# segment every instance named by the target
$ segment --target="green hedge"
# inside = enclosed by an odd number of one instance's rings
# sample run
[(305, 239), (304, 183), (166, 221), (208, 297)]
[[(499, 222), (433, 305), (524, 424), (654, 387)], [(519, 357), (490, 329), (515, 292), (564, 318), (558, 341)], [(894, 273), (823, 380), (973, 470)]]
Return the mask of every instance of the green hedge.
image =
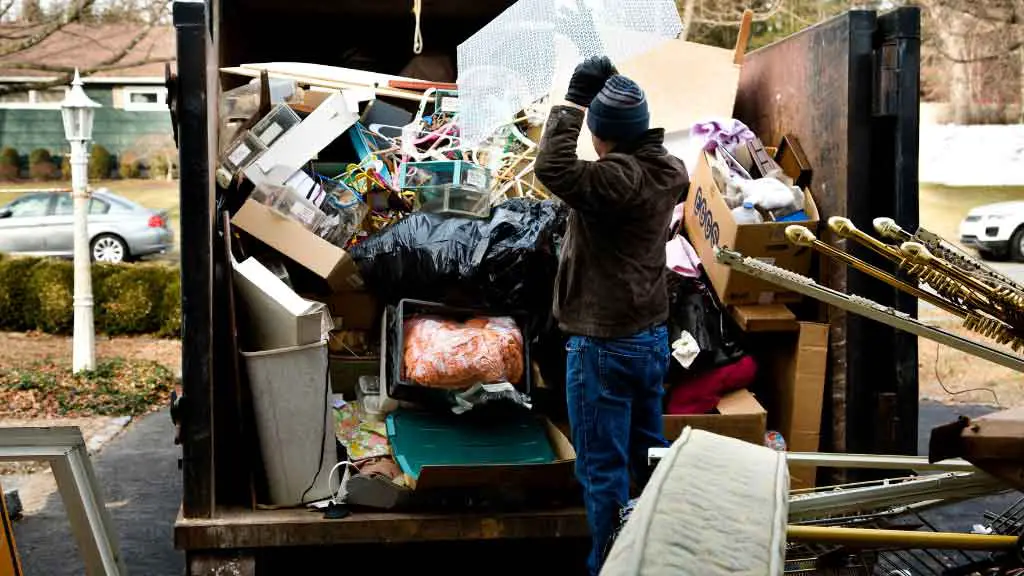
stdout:
[[(93, 264), (92, 269), (95, 326), (97, 331), (108, 335), (153, 334), (165, 337), (180, 337), (180, 281), (178, 268), (160, 264)], [(73, 305), (74, 283), (73, 263), (65, 260), (18, 257), (0, 257), (0, 330), (13, 331), (37, 330), (54, 334), (71, 334), (73, 327)]]

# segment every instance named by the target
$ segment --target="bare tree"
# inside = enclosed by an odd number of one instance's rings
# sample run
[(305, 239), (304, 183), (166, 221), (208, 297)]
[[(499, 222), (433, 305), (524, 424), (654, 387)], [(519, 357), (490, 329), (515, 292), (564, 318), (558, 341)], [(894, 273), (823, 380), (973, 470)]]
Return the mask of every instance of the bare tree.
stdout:
[(925, 61), (942, 70), (946, 96), (950, 104), (952, 120), (959, 124), (1024, 121), (1024, 0), (919, 0), (925, 15), (925, 32), (922, 51)]
[[(72, 79), (76, 66), (54, 65), (28, 58), (30, 51), (58, 34), (69, 34), (74, 29), (72, 25), (93, 23), (97, 15), (105, 13), (97, 10), (96, 0), (69, 0), (62, 8), (54, 10), (40, 21), (5, 26), (0, 29), (0, 67), (7, 70), (20, 70), (49, 73), (52, 77), (36, 82), (0, 84), (0, 94), (65, 85)], [(139, 0), (131, 3), (115, 2), (115, 13), (124, 16), (130, 13), (123, 11), (127, 3), (131, 6), (131, 16), (121, 20), (111, 17), (104, 16), (105, 23), (120, 22), (136, 25), (138, 29), (130, 39), (102, 61), (79, 67), (80, 73), (85, 76), (99, 72), (108, 71), (167, 61), (167, 58), (152, 54), (152, 48), (140, 58), (128, 58), (150, 35), (156, 26), (164, 25), (172, 0)], [(11, 10), (16, 0), (0, 0), (0, 19)], [(83, 42), (96, 42), (94, 38), (82, 38)]]

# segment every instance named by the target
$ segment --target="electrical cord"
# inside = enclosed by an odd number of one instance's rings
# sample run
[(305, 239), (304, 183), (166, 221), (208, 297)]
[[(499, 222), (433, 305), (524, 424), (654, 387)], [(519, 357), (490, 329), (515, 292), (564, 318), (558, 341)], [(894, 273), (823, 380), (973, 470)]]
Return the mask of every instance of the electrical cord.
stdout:
[(314, 487), (322, 469), (326, 448), (327, 424), (329, 405), (330, 370), (329, 353), (325, 344), (324, 351), (326, 368), (324, 382), (324, 408), (321, 421), (322, 425), (321, 444), (319, 459), (316, 471), (310, 484), (302, 494), (300, 501), (306, 504), (306, 496)]
[(935, 360), (933, 368), (935, 377), (940, 386), (948, 395), (957, 396), (973, 392), (987, 392), (991, 394), (997, 407), (1002, 408), (1001, 404), (999, 401), (998, 396), (994, 389), (990, 387), (983, 387), (973, 388), (956, 391), (949, 389), (942, 380), (938, 370), (939, 360), (939, 353), (942, 345), (937, 342), (936, 345)]

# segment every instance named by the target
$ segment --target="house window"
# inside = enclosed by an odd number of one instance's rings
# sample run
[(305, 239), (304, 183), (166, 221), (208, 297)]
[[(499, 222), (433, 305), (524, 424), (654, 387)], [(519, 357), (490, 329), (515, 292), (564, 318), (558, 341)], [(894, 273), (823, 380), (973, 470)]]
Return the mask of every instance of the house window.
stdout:
[(59, 109), (61, 103), (65, 98), (67, 94), (67, 88), (60, 87), (46, 89), (22, 91), (4, 94), (0, 95), (0, 108), (17, 109)]
[(167, 111), (168, 109), (166, 104), (167, 92), (165, 87), (129, 87), (124, 89), (123, 106), (125, 110), (132, 111)]

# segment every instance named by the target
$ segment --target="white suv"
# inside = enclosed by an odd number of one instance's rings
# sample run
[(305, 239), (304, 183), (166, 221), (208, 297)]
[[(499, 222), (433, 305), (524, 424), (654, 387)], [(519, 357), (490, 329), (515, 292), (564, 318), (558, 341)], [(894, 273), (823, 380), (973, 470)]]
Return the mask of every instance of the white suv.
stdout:
[(1024, 201), (1008, 201), (980, 206), (971, 210), (960, 225), (960, 243), (965, 246), (976, 249), (982, 258), (992, 260), (1009, 258), (1015, 261), (1024, 261)]

